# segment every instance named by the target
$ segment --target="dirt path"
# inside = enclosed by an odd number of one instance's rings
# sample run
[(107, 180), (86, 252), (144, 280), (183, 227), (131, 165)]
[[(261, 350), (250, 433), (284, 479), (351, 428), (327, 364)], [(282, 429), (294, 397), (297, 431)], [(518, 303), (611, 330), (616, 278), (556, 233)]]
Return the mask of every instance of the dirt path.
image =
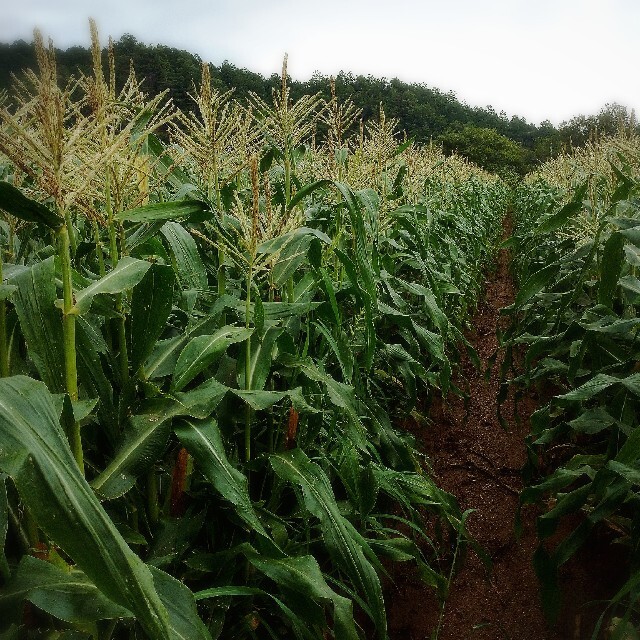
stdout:
[[(489, 579), (482, 563), (473, 551), (469, 551), (461, 570), (453, 579), (438, 638), (444, 640), (559, 640), (581, 638), (572, 631), (550, 631), (546, 623), (539, 604), (539, 590), (531, 559), (537, 545), (532, 514), (525, 518), (525, 533), (518, 541), (514, 536), (513, 522), (522, 484), (520, 474), (525, 458), (523, 439), (528, 431), (528, 417), (535, 408), (535, 398), (526, 398), (517, 405), (521, 421), (515, 421), (513, 400), (508, 400), (501, 411), (512, 428), (508, 433), (501, 428), (496, 414), (500, 357), (491, 380), (485, 381), (483, 372), (497, 345), (496, 330), (500, 323), (499, 309), (513, 302), (515, 292), (508, 268), (508, 252), (500, 251), (495, 273), (490, 274), (485, 298), (472, 322), (473, 332), (468, 335), (480, 358), (483, 370), (477, 371), (468, 360), (464, 360), (458, 383), (464, 389), (469, 382), (470, 399), (467, 412), (463, 400), (450, 394), (446, 403), (433, 408), (430, 424), (412, 429), (430, 458), (437, 483), (457, 497), (463, 509), (476, 509), (468, 521), (469, 531), (489, 554), (493, 562), (493, 571)], [(415, 575), (394, 575), (395, 585), (390, 587), (388, 601), (390, 637), (394, 640), (428, 640), (438, 624), (437, 602)]]

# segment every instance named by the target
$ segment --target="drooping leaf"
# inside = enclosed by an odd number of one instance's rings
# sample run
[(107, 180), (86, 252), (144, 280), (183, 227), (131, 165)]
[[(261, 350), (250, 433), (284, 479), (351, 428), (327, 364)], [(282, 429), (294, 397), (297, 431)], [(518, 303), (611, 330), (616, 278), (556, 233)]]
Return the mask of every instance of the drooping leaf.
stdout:
[(0, 472), (0, 574), (5, 580), (8, 579), (10, 571), (5, 554), (5, 547), (6, 537), (8, 530), (8, 523), (9, 519), (8, 508), (8, 500), (6, 486), (6, 475)]
[(611, 386), (619, 382), (619, 379), (605, 374), (598, 374), (588, 381), (579, 387), (559, 397), (563, 400), (569, 400), (573, 401), (578, 400), (587, 400)]
[(353, 367), (354, 369), (353, 357), (347, 337), (339, 327), (335, 329), (336, 337), (334, 337), (328, 327), (321, 322), (318, 322), (314, 324), (324, 337), (337, 359), (342, 372), (343, 378), (347, 383), (351, 382), (353, 375)]
[[(166, 608), (157, 592), (149, 569), (126, 544), (79, 471), (59, 423), (51, 395), (43, 384), (23, 376), (0, 379), (0, 469), (11, 476), (22, 499), (46, 534), (69, 555), (103, 594), (115, 603), (133, 612), (147, 634), (153, 639), (180, 638), (173, 627)], [(206, 638), (204, 633), (198, 637)]]
[(93, 325), (86, 316), (77, 318), (76, 323), (76, 345), (78, 376), (79, 382), (89, 396), (95, 398), (100, 398), (97, 407), (97, 414), (101, 423), (112, 439), (117, 434), (119, 417), (114, 402), (113, 384), (105, 372), (101, 355), (106, 355), (108, 350), (99, 328)]
[(309, 196), (315, 191), (323, 187), (331, 185), (333, 183), (329, 180), (324, 179), (309, 184), (298, 190), (295, 195), (291, 199), (289, 205), (289, 210), (291, 210), (301, 202), (304, 198)]
[(640, 280), (634, 276), (628, 275), (619, 279), (619, 283), (622, 288), (636, 295), (640, 295)]
[(145, 364), (144, 373), (148, 379), (158, 378), (173, 374), (179, 355), (189, 341), (188, 335), (182, 334), (163, 340), (157, 341)]
[(559, 212), (544, 220), (535, 230), (536, 235), (553, 232), (562, 227), (569, 219), (573, 215), (579, 211), (582, 207), (582, 202), (589, 184), (586, 180), (576, 191), (572, 200), (563, 207)]
[(603, 252), (600, 270), (600, 282), (598, 290), (598, 303), (612, 308), (614, 296), (620, 275), (623, 263), (623, 250), (624, 238), (619, 234), (613, 232), (605, 244)]
[(514, 303), (515, 307), (521, 307), (543, 289), (559, 271), (559, 266), (555, 264), (551, 264), (539, 270), (531, 275), (519, 290)]
[(244, 554), (256, 569), (274, 581), (278, 586), (291, 591), (311, 600), (332, 602), (334, 613), (336, 638), (347, 640), (357, 640), (358, 636), (355, 627), (351, 600), (339, 595), (329, 587), (315, 558), (310, 556), (287, 557), (276, 559), (262, 556), (245, 545)]
[[(285, 328), (278, 326), (272, 326), (268, 328), (263, 336), (259, 336), (257, 331), (252, 334), (251, 339), (250, 368), (251, 366), (251, 389), (256, 390), (260, 390), (264, 388), (271, 369), (272, 359), (276, 341), (278, 337), (282, 334)], [(238, 386), (245, 389), (246, 362), (244, 358), (239, 361), (238, 374)]]
[(175, 403), (168, 399), (160, 399), (149, 402), (142, 412), (130, 418), (114, 457), (104, 470), (90, 483), (93, 488), (103, 499), (112, 499), (120, 496), (129, 491), (134, 484), (138, 475), (156, 461), (166, 446), (170, 433), (170, 420), (176, 413), (177, 408)]
[(171, 638), (177, 640), (213, 640), (207, 628), (198, 615), (194, 595), (187, 586), (172, 576), (151, 565), (148, 568), (153, 578), (155, 587), (168, 613), (171, 627)]
[(197, 600), (212, 598), (235, 597), (262, 596), (271, 599), (283, 613), (286, 619), (291, 625), (294, 633), (297, 640), (316, 640), (316, 636), (308, 627), (301, 618), (292, 611), (281, 599), (270, 593), (254, 587), (240, 586), (224, 586), (222, 587), (215, 587), (197, 592), (195, 596)]
[(7, 621), (19, 621), (22, 613), (22, 602), (26, 599), (40, 609), (61, 620), (77, 624), (86, 624), (105, 619), (124, 618), (132, 618), (133, 614), (128, 609), (116, 604), (105, 596), (87, 577), (83, 572), (77, 569), (64, 570), (52, 564), (27, 555), (23, 557), (13, 578), (0, 592), (0, 617)]
[(246, 340), (251, 334), (253, 330), (242, 327), (224, 326), (214, 334), (195, 337), (183, 349), (178, 359), (173, 376), (173, 386), (176, 391), (181, 390), (200, 373), (214, 362), (232, 344)]
[(167, 241), (173, 257), (176, 276), (181, 287), (188, 290), (205, 291), (208, 283), (206, 271), (194, 239), (188, 231), (178, 223), (172, 222), (166, 222), (160, 230)]
[(239, 517), (246, 522), (250, 529), (260, 533), (265, 539), (269, 537), (266, 531), (257, 516), (248, 492), (248, 482), (246, 476), (230, 464), (226, 454), (221, 435), (216, 421), (212, 419), (201, 422), (183, 419), (174, 429), (181, 442), (193, 457), (199, 469), (218, 492), (226, 499), (233, 504)]
[(13, 293), (17, 290), (17, 286), (15, 285), (4, 284), (0, 283), (0, 301), (9, 299)]
[(44, 225), (55, 230), (59, 229), (64, 223), (64, 219), (45, 206), (27, 197), (17, 188), (5, 181), (0, 181), (0, 208), (19, 219)]
[(73, 309), (76, 314), (83, 314), (89, 311), (94, 297), (100, 294), (112, 294), (119, 293), (132, 288), (141, 281), (145, 274), (151, 266), (149, 262), (129, 257), (125, 257), (120, 260), (115, 268), (104, 276), (83, 289), (75, 292), (75, 303)]
[(373, 555), (367, 543), (349, 522), (341, 514), (326, 474), (298, 448), (289, 452), (272, 455), (270, 459), (271, 464), (278, 476), (301, 487), (303, 492), (305, 508), (319, 520), (324, 543), (337, 566), (349, 576), (358, 590), (364, 597), (375, 625), (377, 636), (382, 639), (386, 638), (386, 616), (380, 582), (375, 570), (367, 558)]
[(287, 397), (291, 399), (292, 404), (297, 411), (314, 413), (317, 411), (307, 403), (303, 395), (300, 386), (286, 391), (249, 390), (237, 389), (229, 389), (229, 391), (244, 401), (256, 411), (264, 410), (272, 406)]

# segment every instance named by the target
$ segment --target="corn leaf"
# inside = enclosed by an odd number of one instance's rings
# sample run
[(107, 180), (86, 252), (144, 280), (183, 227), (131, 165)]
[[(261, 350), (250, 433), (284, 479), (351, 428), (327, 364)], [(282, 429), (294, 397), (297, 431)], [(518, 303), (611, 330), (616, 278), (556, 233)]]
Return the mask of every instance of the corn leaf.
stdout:
[(613, 233), (606, 242), (604, 247), (601, 264), (600, 281), (598, 292), (598, 303), (613, 308), (614, 293), (615, 294), (623, 263), (623, 251), (624, 237), (617, 233)]
[(112, 294), (119, 293), (132, 288), (141, 281), (145, 274), (152, 265), (148, 262), (129, 257), (125, 257), (120, 260), (115, 268), (104, 276), (87, 287), (79, 291), (75, 292), (75, 304), (73, 309), (75, 313), (80, 314), (87, 313), (90, 309), (94, 296), (101, 294)]
[(156, 343), (164, 329), (172, 307), (174, 276), (173, 270), (169, 266), (154, 264), (146, 273), (141, 281), (133, 288), (131, 303), (131, 365), (134, 372), (138, 369), (151, 354)]
[(352, 603), (349, 599), (339, 595), (331, 589), (325, 580), (317, 561), (313, 556), (286, 557), (277, 559), (264, 557), (246, 545), (243, 552), (252, 565), (259, 571), (274, 581), (279, 587), (301, 595), (306, 598), (320, 602), (326, 601), (331, 603), (334, 611), (335, 629), (336, 638), (347, 640), (358, 640), (358, 635), (355, 628)]
[(543, 220), (539, 226), (535, 229), (535, 234), (538, 235), (555, 231), (560, 228), (576, 213), (582, 208), (582, 201), (586, 193), (589, 184), (586, 180), (576, 191), (572, 200), (564, 206), (555, 214)]
[[(151, 572), (138, 556), (131, 551), (78, 470), (57, 417), (53, 400), (44, 384), (23, 376), (0, 379), (0, 469), (11, 476), (22, 499), (47, 535), (69, 555), (103, 594), (115, 603), (133, 612), (151, 639), (184, 638), (174, 626), (158, 593)], [(206, 638), (208, 634), (203, 631), (194, 637)]]
[(146, 222), (166, 221), (182, 219), (196, 219), (201, 220), (208, 212), (208, 206), (203, 202), (196, 200), (182, 200), (156, 203), (147, 205), (119, 213), (114, 218), (119, 221), (140, 222)]
[(16, 574), (0, 593), (0, 617), (7, 621), (19, 621), (22, 614), (22, 602), (27, 600), (42, 610), (59, 619), (71, 623), (84, 625), (105, 619), (124, 618), (132, 618), (133, 614), (128, 609), (116, 604), (102, 594), (81, 570), (71, 568), (66, 571), (50, 563), (25, 555), (19, 564)]
[(17, 188), (5, 181), (0, 181), (0, 208), (19, 219), (44, 225), (52, 229), (59, 229), (64, 223), (64, 219), (45, 206), (33, 200), (28, 198)]
[[(268, 328), (263, 336), (259, 336), (258, 332), (254, 332), (251, 338), (250, 366), (251, 370), (251, 388), (255, 390), (259, 390), (263, 389), (270, 374), (273, 355), (276, 341), (285, 329), (276, 325)], [(237, 380), (239, 388), (245, 388), (246, 363), (243, 357), (238, 364), (238, 371)]]
[(113, 499), (122, 495), (132, 488), (138, 475), (148, 468), (159, 457), (166, 446), (171, 431), (169, 420), (175, 415), (177, 404), (169, 399), (160, 399), (149, 402), (144, 411), (131, 417), (125, 429), (115, 456), (105, 469), (91, 482), (91, 486), (103, 499)]
[(50, 257), (17, 274), (12, 281), (18, 288), (14, 294), (13, 301), (27, 346), (29, 356), (33, 361), (40, 376), (50, 390), (57, 393), (66, 391), (65, 379), (62, 322), (61, 313), (55, 307), (56, 294), (54, 257)]
[(226, 454), (220, 431), (215, 420), (211, 419), (203, 422), (198, 422), (184, 419), (174, 429), (176, 434), (184, 446), (192, 455), (199, 469), (218, 492), (226, 499), (233, 504), (239, 517), (249, 526), (250, 530), (254, 530), (264, 537), (269, 538), (267, 533), (255, 512), (248, 490), (248, 482), (246, 476), (230, 464)]
[(4, 284), (0, 283), (0, 301), (8, 299), (13, 293), (13, 292), (17, 290), (17, 286), (15, 285)]
[(551, 264), (532, 274), (521, 287), (516, 297), (514, 304), (515, 307), (521, 307), (543, 289), (559, 271), (559, 266), (555, 264)]
[(386, 639), (386, 617), (380, 582), (375, 570), (365, 555), (373, 555), (365, 540), (341, 514), (327, 475), (298, 448), (290, 452), (273, 455), (269, 459), (274, 470), (279, 477), (302, 488), (305, 508), (319, 520), (324, 543), (337, 566), (347, 573), (367, 603), (370, 615), (375, 624), (378, 638)]
[(208, 282), (206, 271), (194, 239), (188, 231), (178, 223), (168, 221), (160, 230), (169, 245), (173, 258), (175, 271), (178, 281), (183, 289), (201, 291), (206, 290)]
[(218, 330), (215, 334), (195, 337), (183, 349), (178, 359), (173, 376), (173, 387), (176, 391), (180, 391), (200, 373), (209, 366), (214, 363), (231, 344), (244, 341), (250, 336), (253, 330), (241, 327), (225, 326)]

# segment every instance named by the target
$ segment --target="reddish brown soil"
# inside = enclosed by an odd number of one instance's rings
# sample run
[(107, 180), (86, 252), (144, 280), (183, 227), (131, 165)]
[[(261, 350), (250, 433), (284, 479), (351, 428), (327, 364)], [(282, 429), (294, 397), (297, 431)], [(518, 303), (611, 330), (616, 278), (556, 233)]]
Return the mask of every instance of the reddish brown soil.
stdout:
[[(468, 519), (469, 531), (492, 558), (493, 569), (490, 575), (472, 549), (465, 555), (462, 567), (453, 579), (437, 637), (442, 640), (588, 640), (599, 609), (582, 607), (585, 602), (611, 594), (615, 578), (608, 567), (611, 554), (606, 544), (602, 549), (595, 543), (590, 546), (586, 563), (584, 554), (567, 563), (561, 579), (565, 596), (561, 622), (553, 629), (549, 628), (541, 611), (538, 582), (532, 566), (532, 557), (537, 545), (533, 510), (524, 513), (524, 534), (517, 540), (514, 531), (514, 518), (522, 485), (521, 470), (525, 462), (524, 438), (528, 431), (528, 418), (537, 406), (536, 398), (530, 395), (517, 402), (517, 420), (513, 398), (508, 399), (501, 410), (510, 428), (503, 431), (497, 417), (497, 402), (500, 356), (489, 381), (485, 380), (484, 371), (497, 346), (496, 330), (500, 323), (499, 309), (512, 303), (515, 291), (508, 269), (508, 254), (502, 250), (494, 274), (490, 275), (485, 297), (472, 322), (473, 331), (467, 335), (478, 353), (483, 368), (478, 372), (468, 360), (464, 360), (456, 384), (469, 390), (470, 399), (466, 408), (463, 400), (450, 394), (445, 403), (435, 402), (429, 424), (409, 426), (430, 459), (435, 479), (441, 487), (455, 495), (463, 508), (476, 510)], [(432, 592), (408, 569), (397, 568), (387, 589), (390, 637), (394, 640), (429, 640), (439, 624), (438, 602)]]

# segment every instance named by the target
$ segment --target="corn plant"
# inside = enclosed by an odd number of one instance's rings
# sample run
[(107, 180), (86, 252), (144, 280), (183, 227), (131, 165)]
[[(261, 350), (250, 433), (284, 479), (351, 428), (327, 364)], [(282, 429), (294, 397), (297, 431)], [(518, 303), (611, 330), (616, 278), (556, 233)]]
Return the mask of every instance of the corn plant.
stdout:
[[(542, 583), (544, 604), (551, 618), (558, 614), (559, 599), (557, 572), (598, 529), (627, 546), (631, 572), (602, 615), (592, 637), (597, 638), (608, 615), (620, 614), (613, 637), (622, 637), (630, 624), (637, 628), (638, 575), (637, 570), (638, 448), (638, 378), (637, 314), (638, 292), (637, 268), (639, 215), (637, 173), (623, 155), (607, 166), (606, 176), (590, 175), (589, 179), (574, 187), (567, 198), (568, 185), (549, 184), (543, 177), (521, 188), (517, 198), (518, 224), (514, 241), (517, 253), (516, 270), (521, 286), (513, 306), (507, 309), (514, 323), (505, 338), (508, 351), (522, 350), (525, 370), (512, 381), (517, 384), (541, 386), (543, 394), (551, 383), (554, 396), (532, 415), (528, 470), (529, 486), (521, 493), (521, 506), (546, 500), (548, 506), (538, 520), (539, 548), (534, 559)], [(563, 519), (575, 513), (582, 515), (570, 532), (554, 549), (547, 542)], [(586, 212), (595, 227), (579, 225)], [(603, 189), (605, 184), (610, 184), (597, 196), (593, 186)]]

